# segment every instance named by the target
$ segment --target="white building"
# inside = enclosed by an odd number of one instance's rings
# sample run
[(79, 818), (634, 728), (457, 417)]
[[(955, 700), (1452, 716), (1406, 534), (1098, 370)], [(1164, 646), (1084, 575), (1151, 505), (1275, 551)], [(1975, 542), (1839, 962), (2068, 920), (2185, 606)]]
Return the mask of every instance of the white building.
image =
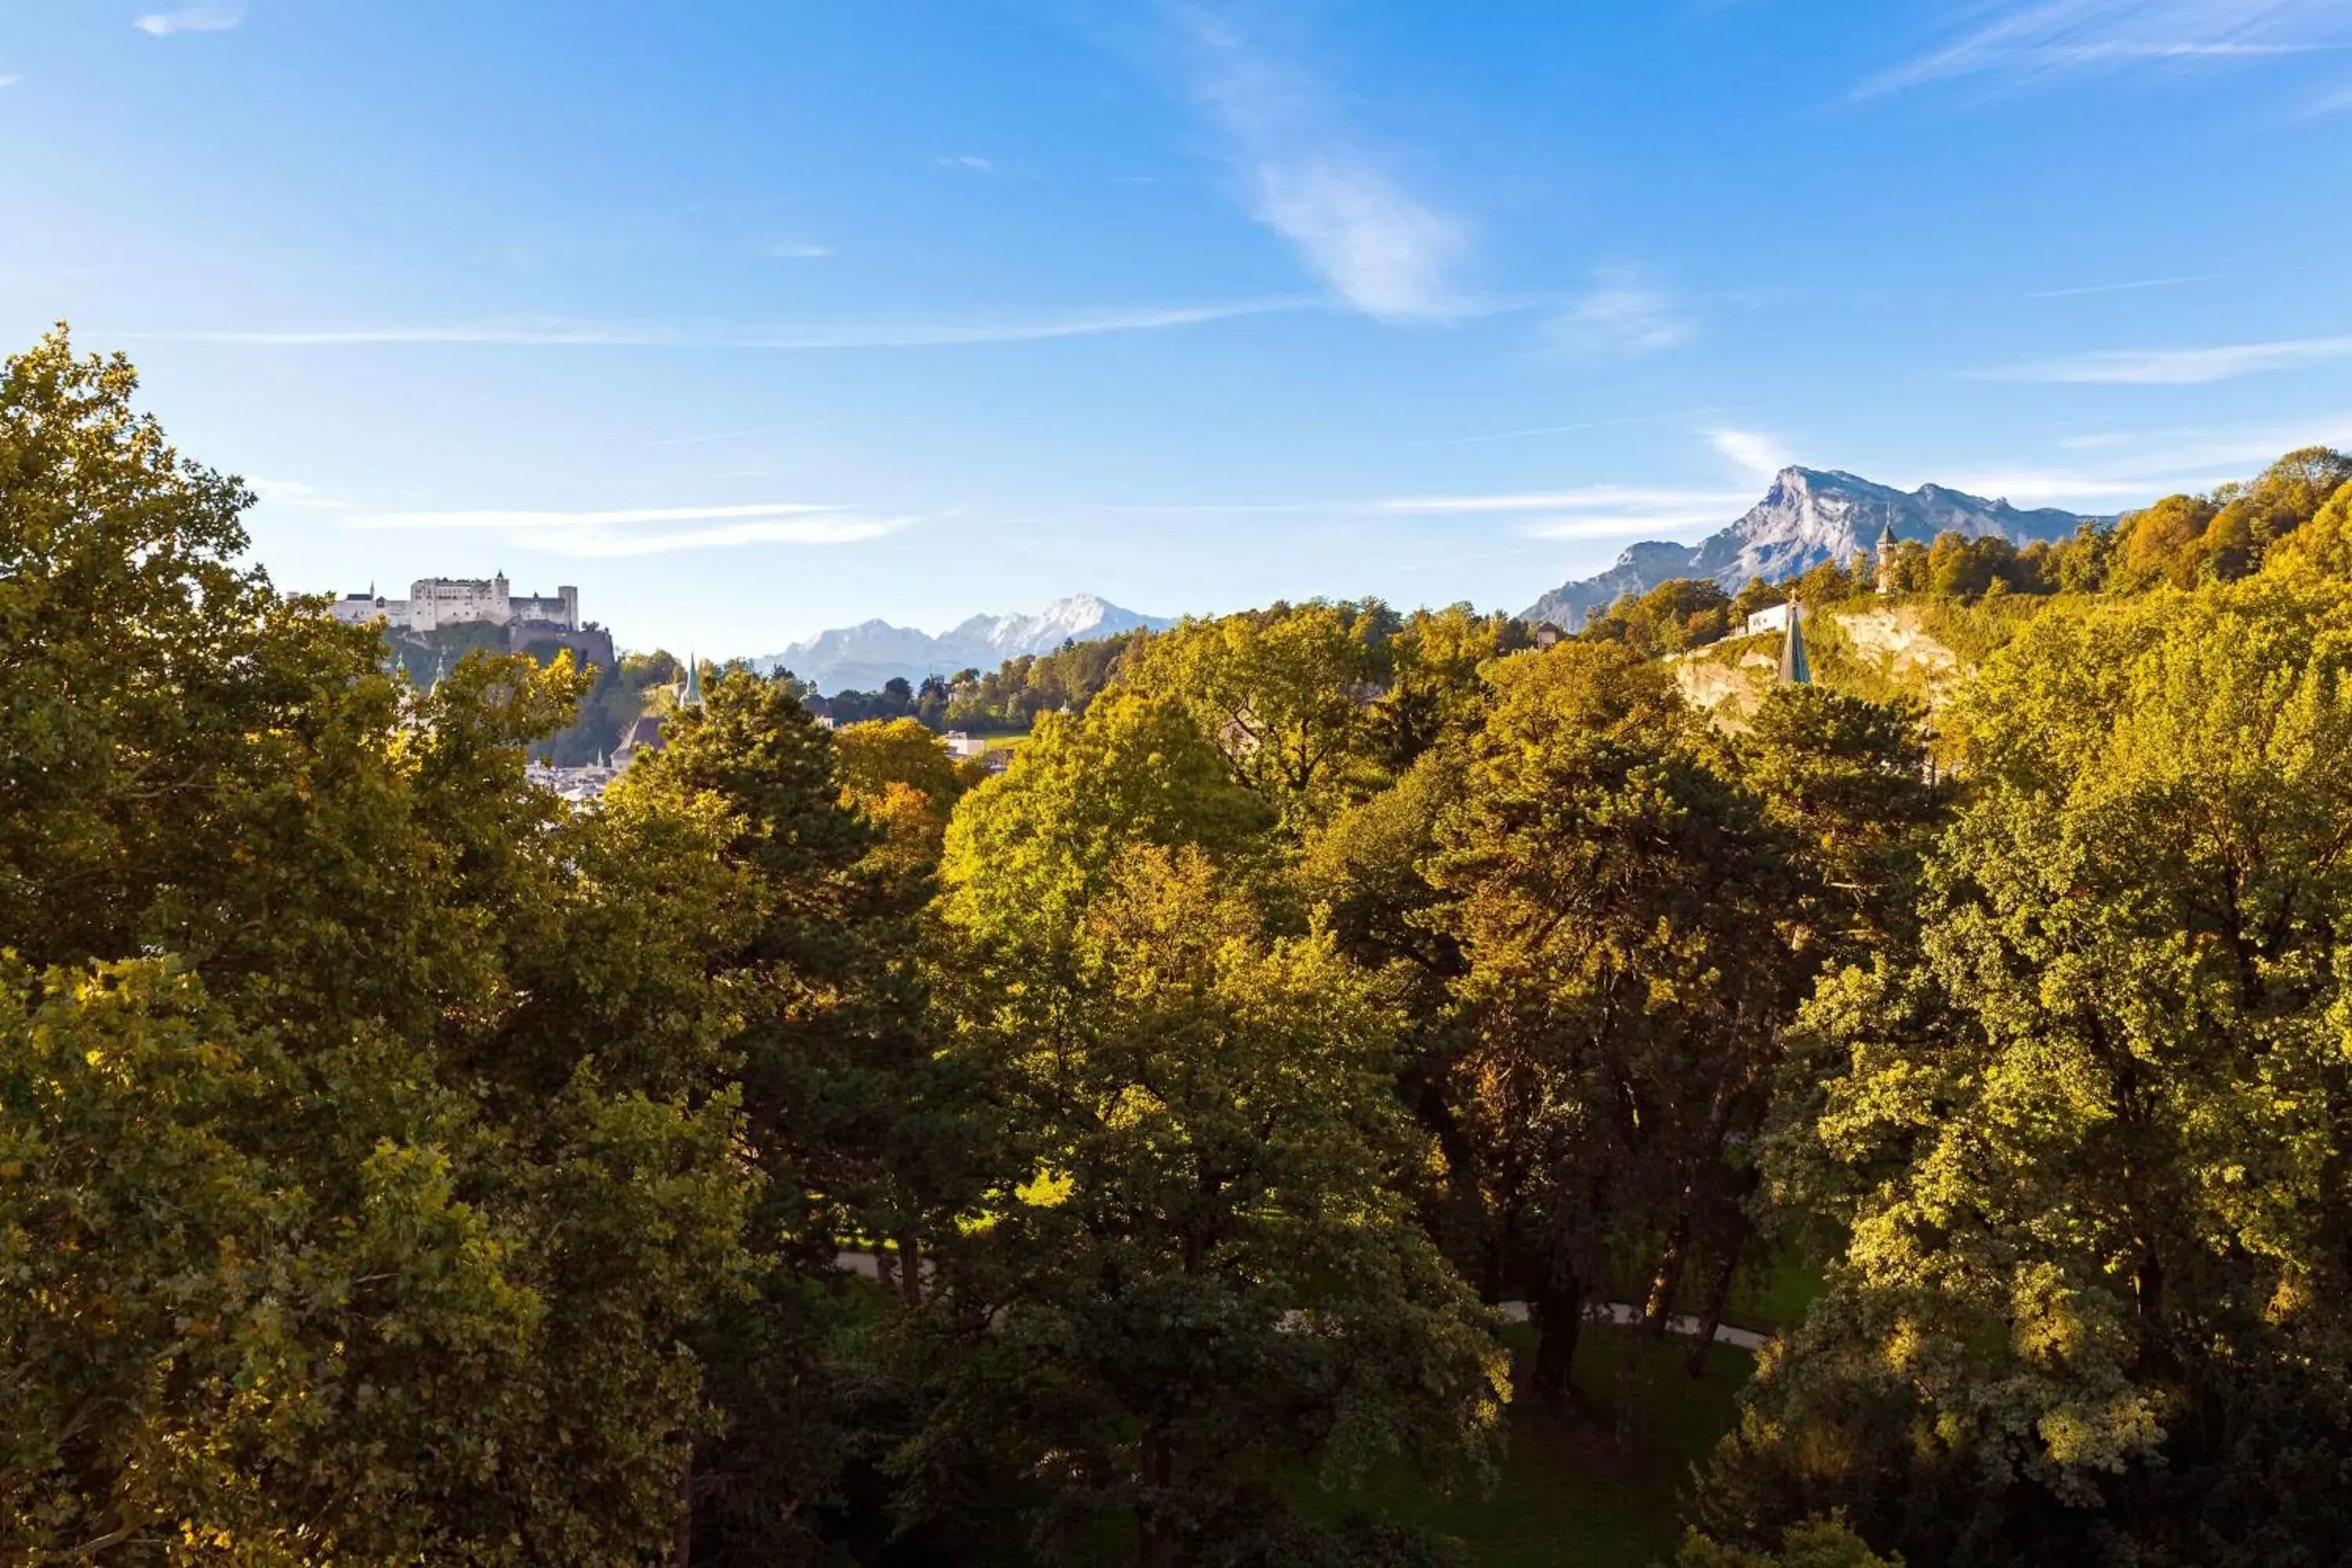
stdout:
[(1754, 636), (1769, 633), (1785, 633), (1789, 625), (1791, 605), (1789, 602), (1753, 612), (1747, 619), (1744, 635)]
[(357, 625), (382, 619), (397, 628), (426, 632), (446, 626), (483, 622), (504, 626), (519, 621), (550, 624), (575, 631), (580, 628), (577, 586), (561, 585), (554, 596), (512, 595), (507, 577), (502, 573), (490, 579), (423, 579), (414, 583), (407, 599), (392, 599), (370, 593), (345, 595), (330, 605), (336, 619)]
[(950, 755), (960, 760), (968, 760), (986, 755), (989, 749), (986, 740), (977, 739), (963, 731), (949, 731), (942, 738), (943, 745)]

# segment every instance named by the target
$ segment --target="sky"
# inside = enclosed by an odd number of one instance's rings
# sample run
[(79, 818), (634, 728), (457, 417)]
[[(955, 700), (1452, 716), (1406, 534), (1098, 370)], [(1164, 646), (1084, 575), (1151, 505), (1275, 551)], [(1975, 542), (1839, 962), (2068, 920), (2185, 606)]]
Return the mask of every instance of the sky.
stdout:
[(749, 656), (871, 616), (929, 629), (1087, 591), (1147, 614), (1207, 613), (1319, 595), (1516, 610), (1641, 538), (1695, 539), (1736, 518), (1787, 462), (2103, 513), (2250, 474), (2291, 446), (2352, 439), (2352, 0), (680, 0), (667, 5), (527, 0), (8, 0), (0, 8), (0, 351), (70, 321), (78, 348), (131, 355), (147, 403), (184, 452), (250, 483), (253, 552), (286, 590), (403, 593), (415, 576), (509, 574), (518, 593), (571, 584), (624, 646)]

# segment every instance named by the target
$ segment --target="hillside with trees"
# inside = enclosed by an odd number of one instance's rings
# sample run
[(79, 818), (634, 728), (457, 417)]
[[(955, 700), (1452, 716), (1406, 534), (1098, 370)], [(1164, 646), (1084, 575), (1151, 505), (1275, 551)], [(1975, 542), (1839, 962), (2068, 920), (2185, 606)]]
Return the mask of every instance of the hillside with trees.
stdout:
[[(1507, 616), (1309, 601), (1071, 648), (818, 718), (797, 682), (727, 669), (593, 809), (532, 785), (526, 756), (607, 702), (665, 701), (659, 655), (606, 675), (485, 647), (427, 684), (247, 562), (246, 487), (173, 449), (121, 360), (77, 355), (62, 330), (0, 367), (0, 1561), (230, 1564), (1602, 1564), (1726, 1568), (2239, 1568), (2352, 1558), (2352, 458), (2305, 450), (2247, 482), (2021, 548), (1984, 538), (1905, 547), (1891, 599), (1981, 632), (1932, 707), (1829, 650), (1818, 682), (1765, 688), (1734, 724), (1692, 703), (1678, 671), (1780, 592), (1834, 612), (1874, 595), (1876, 563), (1823, 563), (1785, 585), (1660, 584), (1563, 639)], [(991, 715), (1030, 737), (1000, 776), (950, 763), (931, 731)]]

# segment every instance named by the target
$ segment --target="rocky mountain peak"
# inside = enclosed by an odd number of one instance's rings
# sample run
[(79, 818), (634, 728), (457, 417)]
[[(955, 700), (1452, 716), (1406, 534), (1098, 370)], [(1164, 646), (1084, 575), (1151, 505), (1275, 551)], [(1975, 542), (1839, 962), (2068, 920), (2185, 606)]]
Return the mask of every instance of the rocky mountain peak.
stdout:
[(1739, 519), (1693, 545), (1660, 541), (1633, 544), (1605, 573), (1565, 584), (1531, 605), (1525, 616), (1574, 628), (1624, 594), (1638, 594), (1675, 577), (1710, 577), (1732, 593), (1754, 577), (1776, 583), (1827, 560), (1844, 560), (1874, 548), (1880, 533), (1891, 525), (1898, 539), (1924, 542), (1948, 531), (1974, 537), (1996, 533), (2016, 543), (2064, 539), (2084, 520), (2076, 514), (2053, 509), (2025, 510), (1933, 483), (1907, 492), (1847, 472), (1791, 466), (1774, 476), (1762, 500)]

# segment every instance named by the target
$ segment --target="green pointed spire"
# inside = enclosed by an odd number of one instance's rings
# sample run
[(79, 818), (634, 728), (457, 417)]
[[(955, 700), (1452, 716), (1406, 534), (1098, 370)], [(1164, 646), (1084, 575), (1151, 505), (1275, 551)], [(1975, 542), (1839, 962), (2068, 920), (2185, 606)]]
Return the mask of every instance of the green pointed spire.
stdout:
[(436, 657), (436, 662), (434, 675), (426, 689), (427, 695), (435, 694), (447, 675), (447, 659), (446, 649), (443, 648)]
[(687, 679), (679, 705), (685, 709), (701, 709), (704, 702), (698, 669), (698, 661), (690, 649), (687, 668)]
[(1780, 666), (1780, 679), (1784, 684), (1803, 686), (1812, 684), (1812, 676), (1801, 630), (1802, 606), (1791, 600)]

